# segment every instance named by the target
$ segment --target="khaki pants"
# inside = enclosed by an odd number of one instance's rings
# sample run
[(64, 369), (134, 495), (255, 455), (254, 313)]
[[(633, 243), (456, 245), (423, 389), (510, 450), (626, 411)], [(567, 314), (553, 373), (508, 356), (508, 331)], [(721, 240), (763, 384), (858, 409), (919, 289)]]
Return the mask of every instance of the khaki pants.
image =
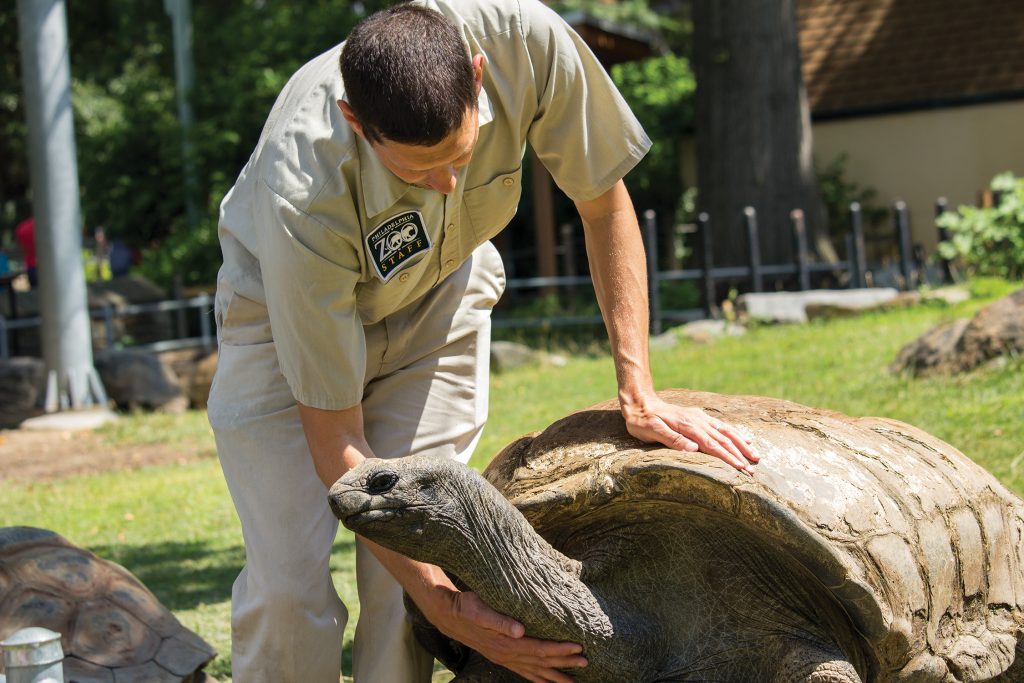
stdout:
[[(327, 490), (315, 473), (292, 394), (280, 372), (265, 307), (220, 288), (216, 297), (220, 354), (208, 410), (224, 474), (241, 522), (247, 562), (234, 584), (232, 594), (232, 673), (235, 683), (335, 683), (339, 680), (342, 640), (348, 614), (332, 585), (328, 563), (338, 524), (327, 506)], [(366, 438), (377, 457), (390, 458), (415, 454), (436, 454), (467, 462), (481, 434), (487, 411), (490, 312), (505, 284), (500, 258), (493, 246), (485, 242), (462, 267), (423, 298), (366, 329), (368, 366), (362, 405)], [(360, 610), (353, 650), (353, 674), (357, 683), (418, 683), (431, 680), (432, 658), (414, 641), (402, 602), (402, 588), (361, 544), (357, 544), (356, 563)]]

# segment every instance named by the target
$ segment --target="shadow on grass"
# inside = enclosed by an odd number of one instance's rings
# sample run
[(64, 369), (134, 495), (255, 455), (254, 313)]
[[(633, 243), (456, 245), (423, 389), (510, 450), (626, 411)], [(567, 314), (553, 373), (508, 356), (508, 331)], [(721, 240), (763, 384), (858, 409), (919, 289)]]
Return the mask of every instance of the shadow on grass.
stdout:
[[(217, 603), (230, 600), (232, 584), (244, 565), (245, 557), (244, 547), (240, 545), (223, 546), (201, 541), (186, 542), (163, 542), (138, 545), (98, 545), (91, 548), (98, 556), (119, 563), (134, 574), (171, 611), (188, 610), (203, 604)], [(354, 541), (350, 538), (337, 540), (332, 547), (332, 553), (354, 553)]]

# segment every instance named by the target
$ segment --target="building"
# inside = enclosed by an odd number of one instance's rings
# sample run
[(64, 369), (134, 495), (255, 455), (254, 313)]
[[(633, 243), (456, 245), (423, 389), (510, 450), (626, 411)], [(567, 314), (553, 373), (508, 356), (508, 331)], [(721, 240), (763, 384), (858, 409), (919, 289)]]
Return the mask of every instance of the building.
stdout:
[(914, 240), (930, 254), (937, 240), (932, 221), (936, 197), (947, 196), (950, 206), (985, 202), (984, 192), (993, 176), (1007, 170), (1024, 175), (1024, 3), (1020, 0), (992, 0), (968, 3), (957, 0), (798, 0), (798, 14), (804, 78), (812, 114), (815, 157), (825, 163), (841, 154), (848, 154), (848, 177), (878, 191), (880, 202), (906, 200), (913, 220)]

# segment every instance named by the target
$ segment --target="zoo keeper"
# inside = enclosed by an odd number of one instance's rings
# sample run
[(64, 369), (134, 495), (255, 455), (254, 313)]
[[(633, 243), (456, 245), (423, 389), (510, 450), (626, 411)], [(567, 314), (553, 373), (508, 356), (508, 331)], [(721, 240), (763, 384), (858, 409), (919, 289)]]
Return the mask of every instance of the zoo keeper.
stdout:
[[(631, 433), (644, 440), (710, 453), (742, 469), (755, 459), (743, 437), (697, 408), (673, 408), (656, 397), (648, 365), (645, 257), (636, 218), (622, 178), (646, 153), (651, 143), (602, 68), (577, 35), (552, 11), (536, 0), (427, 0), (399, 5), (361, 21), (343, 45), (311, 60), (294, 74), (276, 100), (254, 153), (222, 203), (219, 233), (223, 257), (215, 304), (221, 355), (208, 406), (223, 470), (243, 528), (247, 560), (232, 590), (232, 677), (240, 683), (337, 683), (347, 612), (332, 585), (329, 560), (338, 525), (325, 496), (329, 485), (364, 458), (435, 454), (467, 462), (481, 434), (487, 413), (490, 312), (505, 287), (501, 258), (489, 241), (515, 214), (521, 191), (522, 161), (527, 141), (578, 209), (585, 228), (591, 270), (613, 350), (622, 411)], [(429, 682), (432, 658), (414, 642), (402, 601), (402, 587), (441, 631), (532, 681), (572, 681), (560, 670), (585, 665), (579, 645), (524, 638), (522, 625), (489, 609), (474, 593), (458, 591), (442, 571), (360, 540), (355, 551), (360, 609), (353, 651), (357, 683)]]

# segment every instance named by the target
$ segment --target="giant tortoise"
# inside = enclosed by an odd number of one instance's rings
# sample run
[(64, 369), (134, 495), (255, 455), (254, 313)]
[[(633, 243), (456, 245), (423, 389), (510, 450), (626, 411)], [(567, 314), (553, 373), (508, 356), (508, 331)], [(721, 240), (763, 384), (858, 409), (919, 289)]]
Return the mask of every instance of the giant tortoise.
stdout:
[[(604, 403), (569, 416), (504, 448), (481, 477), (467, 467), (435, 457), (367, 461), (341, 478), (330, 490), (331, 508), (348, 528), (394, 550), (441, 566), (497, 610), (521, 620), (530, 636), (581, 643), (590, 665), (570, 672), (579, 681), (929, 682), (1024, 681), (1024, 503), (952, 446), (908, 425), (882, 418), (852, 418), (779, 400), (678, 391), (661, 393), (670, 402), (696, 406), (750, 433), (762, 458), (750, 477), (708, 456), (641, 444), (628, 435), (615, 402)], [(423, 639), (465, 682), (521, 680), (435, 632)]]
[(45, 627), (62, 634), (65, 682), (73, 683), (200, 683), (209, 679), (201, 669), (217, 654), (206, 642), (186, 628), (127, 570), (72, 544), (54, 532), (28, 527), (0, 527), (0, 640), (21, 628), (33, 626)]

